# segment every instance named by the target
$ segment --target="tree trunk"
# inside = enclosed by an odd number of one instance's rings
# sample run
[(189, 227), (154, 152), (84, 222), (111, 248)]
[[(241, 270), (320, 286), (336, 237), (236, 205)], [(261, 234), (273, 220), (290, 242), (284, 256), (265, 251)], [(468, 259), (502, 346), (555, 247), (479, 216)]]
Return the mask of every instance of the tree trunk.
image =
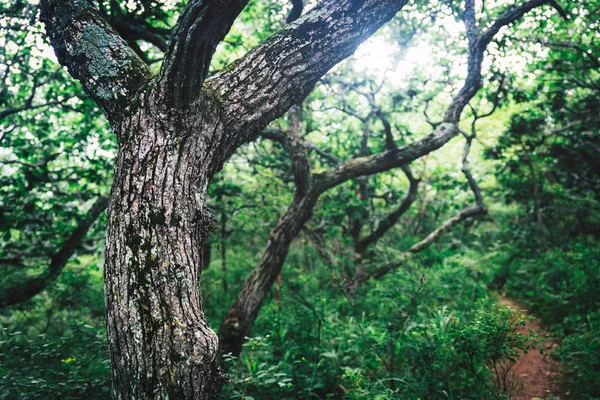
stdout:
[(291, 243), (312, 215), (314, 206), (318, 198), (318, 194), (314, 192), (309, 192), (301, 199), (295, 200), (278, 222), (276, 227), (272, 230), (263, 256), (258, 265), (246, 280), (234, 303), (224, 317), (219, 330), (221, 352), (225, 354), (230, 353), (237, 357), (241, 352), (243, 343), (257, 317), (264, 300), (281, 271)]
[(210, 154), (202, 132), (213, 132), (216, 126), (206, 112), (184, 126), (176, 123), (177, 117), (169, 118), (161, 110), (145, 105), (124, 120), (120, 127), (122, 140), (116, 166), (107, 230), (105, 277), (108, 334), (113, 378), (113, 396), (117, 399), (212, 399), (218, 396), (225, 379), (216, 363), (218, 340), (204, 317), (199, 276), (202, 263), (202, 245), (214, 223), (204, 201), (207, 187), (212, 174), (203, 155)]

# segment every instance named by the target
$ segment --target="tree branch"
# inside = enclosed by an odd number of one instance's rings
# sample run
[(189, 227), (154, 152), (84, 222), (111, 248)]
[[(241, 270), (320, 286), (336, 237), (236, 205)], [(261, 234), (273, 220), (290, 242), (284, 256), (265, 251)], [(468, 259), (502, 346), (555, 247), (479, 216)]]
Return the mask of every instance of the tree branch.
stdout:
[(317, 252), (319, 256), (326, 265), (328, 267), (331, 269), (336, 263), (336, 259), (335, 255), (328, 251), (323, 245), (324, 240), (309, 225), (304, 225), (304, 231), (306, 232), (306, 236), (310, 239)]
[(281, 144), (282, 145), (285, 143), (286, 139), (286, 132), (278, 129), (272, 128), (264, 128), (258, 135), (262, 137), (276, 142)]
[(303, 0), (291, 0), (292, 5), (292, 9), (286, 19), (286, 23), (290, 23), (298, 19), (300, 16), (304, 7)]
[(419, 253), (435, 242), (446, 233), (451, 231), (454, 227), (465, 220), (485, 213), (485, 209), (476, 205), (463, 209), (456, 215), (450, 218), (437, 228), (426, 237), (411, 247), (409, 252), (414, 254)]
[(470, 188), (474, 195), (476, 202), (477, 206), (484, 208), (484, 204), (483, 199), (480, 188), (475, 180), (471, 174), (469, 165), (468, 156), (473, 138), (472, 136), (468, 137), (463, 151), (462, 164), (462, 171), (466, 178), (468, 182)]
[(411, 162), (418, 158), (439, 148), (459, 133), (458, 122), (463, 110), (478, 91), (481, 86), (481, 71), (484, 53), (489, 42), (501, 27), (519, 18), (534, 7), (547, 3), (550, 0), (532, 0), (527, 3), (506, 12), (485, 32), (481, 35), (477, 35), (477, 28), (472, 22), (468, 14), (465, 22), (468, 33), (469, 45), (468, 72), (462, 88), (453, 99), (444, 116), (444, 122), (436, 125), (432, 134), (412, 144), (367, 157), (358, 158), (341, 164), (334, 170), (314, 177), (325, 189), (335, 186), (341, 182), (361, 176), (389, 170)]
[(470, 136), (466, 136), (466, 141), (462, 157), (462, 171), (468, 181), (469, 186), (475, 197), (476, 205), (465, 208), (460, 211), (454, 216), (447, 220), (423, 239), (416, 243), (407, 251), (401, 255), (397, 261), (380, 267), (357, 278), (357, 282), (351, 283), (357, 285), (365, 282), (371, 277), (377, 279), (383, 277), (389, 272), (404, 264), (413, 255), (421, 252), (430, 246), (455, 227), (464, 221), (478, 216), (485, 215), (487, 212), (479, 186), (471, 174), (469, 166), (468, 157), (472, 141), (475, 136), (474, 134)]
[(211, 59), (218, 45), (225, 37), (229, 31), (234, 21), (246, 5), (249, 0), (189, 0), (173, 31), (160, 75), (164, 79), (165, 91), (173, 106), (180, 108), (184, 108), (198, 98), (204, 80), (208, 74)]
[[(285, 28), (262, 45), (214, 77), (206, 81), (206, 85), (222, 99), (225, 111), (224, 119), (233, 127), (232, 132), (244, 132), (244, 136), (233, 139), (225, 153), (235, 149), (235, 141), (243, 141), (259, 132), (269, 122), (307, 94), (316, 80), (337, 62), (345, 57), (378, 26), (390, 18), (404, 5), (404, 1), (367, 0), (359, 5), (353, 5), (351, 1), (324, 0), (310, 12)], [(369, 156), (362, 156), (340, 164), (334, 169), (314, 177), (302, 196), (296, 196), (284, 214), (270, 233), (266, 248), (259, 263), (244, 283), (234, 303), (224, 317), (219, 331), (221, 350), (238, 355), (241, 350), (243, 341), (255, 320), (266, 295), (281, 271), (292, 240), (311, 217), (318, 199), (325, 191), (350, 179), (385, 171), (404, 165), (441, 147), (460, 132), (458, 122), (463, 109), (478, 91), (481, 84), (481, 66), (486, 46), (474, 38), (470, 43), (468, 76), (463, 87), (448, 108), (443, 122), (436, 126), (433, 133), (415, 143)], [(444, 232), (475, 213), (468, 208), (427, 237), (420, 246), (431, 244)], [(284, 141), (279, 135), (271, 135)], [(339, 42), (332, 39), (339, 36)]]
[(58, 59), (63, 66), (67, 66), (71, 75), (81, 81), (85, 90), (106, 113), (113, 122), (118, 120), (139, 88), (151, 78), (151, 72), (147, 66), (88, 2), (70, 0), (41, 0), (41, 20), (45, 23), (47, 32)]
[(167, 43), (162, 36), (167, 36), (167, 33), (161, 35), (143, 27), (138, 25), (132, 21), (127, 21), (120, 18), (112, 17), (108, 17), (107, 20), (116, 31), (125, 39), (138, 40), (142, 40), (150, 43), (163, 52), (166, 52), (168, 47)]
[(359, 240), (355, 245), (355, 253), (361, 255), (364, 253), (369, 246), (377, 241), (384, 236), (386, 232), (394, 226), (401, 217), (405, 214), (417, 197), (419, 181), (421, 180), (414, 178), (408, 165), (401, 167), (408, 178), (410, 186), (408, 191), (398, 208), (393, 211), (380, 221), (376, 229), (372, 231), (369, 235)]
[[(260, 132), (259, 136), (276, 142), (284, 145), (287, 139), (287, 132), (278, 129), (272, 128), (267, 127)], [(319, 148), (314, 142), (304, 140), (303, 144), (306, 148), (313, 151), (321, 157), (328, 161), (330, 163), (336, 165), (340, 163), (340, 160), (336, 156), (329, 153)]]
[(304, 141), (304, 145), (308, 148), (313, 151), (331, 164), (336, 165), (340, 163), (340, 159), (338, 158), (334, 155), (325, 151), (320, 148), (315, 144), (312, 142), (308, 141)]
[(63, 268), (78, 248), (92, 225), (102, 213), (106, 210), (109, 200), (107, 197), (99, 197), (69, 236), (62, 245), (60, 249), (51, 257), (47, 272), (38, 277), (32, 279), (17, 287), (12, 287), (5, 291), (0, 299), (0, 309), (13, 305), (22, 303), (29, 300), (41, 292), (52, 282), (59, 276)]
[(45, 103), (39, 104), (30, 104), (26, 103), (21, 106), (17, 107), (10, 107), (0, 110), (0, 120), (11, 115), (16, 114), (23, 111), (31, 110), (58, 105), (63, 103), (63, 101), (50, 101)]
[(581, 46), (570, 42), (554, 42), (546, 41), (534, 37), (530, 37), (522, 40), (523, 42), (530, 41), (534, 41), (543, 45), (551, 47), (562, 48), (566, 48), (575, 50), (583, 56), (583, 57), (588, 59), (592, 64), (592, 68), (600, 68), (600, 61), (592, 52), (585, 49)]
[(441, 147), (451, 139), (458, 134), (459, 130), (456, 124), (448, 123), (443, 123), (438, 126), (434, 132), (422, 139), (408, 145), (369, 156), (356, 158), (340, 164), (333, 170), (315, 176), (316, 184), (320, 186), (320, 190), (324, 191), (341, 183), (357, 177), (386, 171), (409, 163)]
[(563, 8), (554, 0), (550, 0), (549, 4), (554, 8), (565, 21), (567, 21), (569, 20), (569, 16)]
[(324, 0), (296, 21), (287, 25), (279, 32), (245, 56), (206, 81), (206, 86), (216, 94), (222, 101), (224, 109), (224, 119), (232, 134), (239, 135), (230, 142), (222, 144), (227, 147), (224, 154), (229, 154), (241, 143), (265, 127), (268, 123), (284, 113), (289, 108), (303, 99), (312, 89), (317, 80), (336, 64), (353, 53), (360, 43), (365, 40), (390, 19), (406, 4), (408, 0), (367, 0), (358, 2), (353, 0)]
[(554, 0), (530, 0), (521, 5), (510, 8), (498, 17), (492, 25), (484, 32), (480, 35), (480, 45), (485, 47), (489, 43), (502, 27), (509, 25), (519, 19), (532, 9), (543, 5), (552, 3)]
[(302, 104), (292, 106), (288, 114), (290, 121), (290, 129), (286, 138), (284, 145), (290, 157), (296, 190), (295, 196), (301, 197), (305, 195), (312, 182), (312, 175), (306, 147), (300, 138), (302, 129)]

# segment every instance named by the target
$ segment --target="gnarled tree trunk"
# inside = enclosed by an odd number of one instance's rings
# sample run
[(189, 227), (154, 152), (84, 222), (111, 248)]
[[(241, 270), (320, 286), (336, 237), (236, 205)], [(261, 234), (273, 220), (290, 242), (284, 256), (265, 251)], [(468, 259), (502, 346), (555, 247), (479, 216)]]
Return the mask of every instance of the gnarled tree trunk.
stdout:
[(317, 80), (336, 64), (354, 52), (358, 45), (394, 16), (408, 0), (323, 0), (301, 19), (289, 25), (239, 60), (207, 80), (208, 70), (214, 51), (246, 4), (248, 0), (189, 0), (172, 33), (160, 73), (155, 77), (141, 59), (89, 2), (82, 0), (41, 0), (41, 16), (58, 59), (104, 111), (119, 141), (119, 152), (112, 191), (107, 232), (105, 280), (107, 319), (114, 397), (118, 399), (212, 399), (218, 396), (224, 381), (215, 361), (218, 343), (204, 316), (200, 286), (201, 248), (214, 220), (205, 205), (206, 191), (212, 177), (237, 148), (309, 93)]
[(108, 335), (111, 354), (114, 398), (164, 398), (199, 399), (216, 397), (225, 379), (216, 363), (218, 340), (204, 316), (200, 286), (202, 244), (212, 226), (212, 216), (204, 204), (205, 194), (212, 172), (210, 159), (215, 150), (210, 148), (207, 139), (218, 127), (207, 103), (199, 104), (203, 112), (196, 112), (197, 118), (182, 119), (178, 114), (170, 115), (165, 111), (164, 102), (157, 94), (152, 93), (139, 101), (140, 106), (124, 119), (120, 126), (122, 137), (115, 173), (107, 231), (105, 275)]

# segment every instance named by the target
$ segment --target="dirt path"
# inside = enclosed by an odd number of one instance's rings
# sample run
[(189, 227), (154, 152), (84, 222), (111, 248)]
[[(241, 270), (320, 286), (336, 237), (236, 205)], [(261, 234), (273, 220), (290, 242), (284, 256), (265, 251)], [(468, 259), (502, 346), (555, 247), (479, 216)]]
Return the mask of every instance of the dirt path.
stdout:
[[(556, 380), (557, 362), (549, 356), (558, 346), (556, 342), (548, 338), (545, 342), (545, 350), (543, 355), (538, 349), (531, 350), (526, 354), (522, 354), (517, 364), (516, 373), (522, 383), (522, 389), (516, 393), (512, 399), (517, 400), (546, 399), (559, 399), (558, 394), (558, 388), (556, 384)], [(528, 328), (535, 329), (540, 337), (544, 337), (548, 332), (541, 328), (538, 322), (535, 319), (523, 327), (518, 330), (523, 334), (528, 334)], [(509, 298), (502, 295), (499, 300), (500, 304), (518, 308), (522, 310), (527, 314), (526, 308)]]

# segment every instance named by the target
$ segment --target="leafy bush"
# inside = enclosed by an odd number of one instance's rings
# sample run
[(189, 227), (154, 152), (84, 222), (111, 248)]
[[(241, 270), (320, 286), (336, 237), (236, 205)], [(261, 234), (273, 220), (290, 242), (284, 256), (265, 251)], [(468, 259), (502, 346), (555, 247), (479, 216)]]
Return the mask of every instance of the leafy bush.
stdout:
[(110, 373), (104, 321), (104, 303), (102, 287), (102, 271), (98, 266), (98, 260), (88, 256), (81, 256), (71, 262), (56, 281), (44, 292), (18, 310), (4, 310), (0, 317), (0, 399), (110, 399)]
[(587, 316), (589, 324), (587, 331), (566, 336), (557, 352), (557, 356), (562, 363), (564, 376), (564, 386), (569, 392), (570, 398), (586, 400), (600, 399), (600, 312), (596, 312), (595, 314)]
[(41, 333), (37, 337), (16, 331), (11, 333), (7, 328), (0, 330), (0, 398), (25, 400), (30, 399), (110, 399), (110, 373), (105, 331), (80, 322), (73, 322), (67, 331), (61, 336)]
[[(322, 287), (319, 277), (303, 275), (300, 268), (286, 271), (280, 305), (273, 301), (264, 307), (255, 330), (269, 334), (248, 339), (240, 359), (227, 358), (230, 364), (230, 383), (221, 398), (288, 399), (332, 398), (347, 399), (437, 399), (476, 399), (501, 398), (515, 388), (496, 388), (493, 368), (503, 362), (508, 367), (518, 355), (518, 350), (529, 349), (535, 336), (521, 336), (514, 330), (525, 321), (517, 311), (494, 307), (486, 287), (493, 275), (468, 260), (471, 255), (457, 254), (424, 269), (419, 263), (405, 267), (412, 272), (401, 271), (356, 292), (350, 292), (341, 287)], [(468, 357), (472, 357), (472, 365), (465, 361)]]
[(530, 331), (527, 337), (518, 331), (519, 327), (524, 327), (527, 321), (525, 316), (519, 313), (519, 309), (501, 308), (494, 304), (485, 301), (478, 303), (479, 307), (470, 323), (460, 328), (455, 328), (451, 336), (451, 340), (457, 363), (464, 369), (468, 371), (488, 389), (493, 398), (508, 398), (518, 387), (519, 381), (515, 374), (514, 367), (520, 355), (519, 351), (527, 353), (529, 349), (540, 343), (535, 332)]

